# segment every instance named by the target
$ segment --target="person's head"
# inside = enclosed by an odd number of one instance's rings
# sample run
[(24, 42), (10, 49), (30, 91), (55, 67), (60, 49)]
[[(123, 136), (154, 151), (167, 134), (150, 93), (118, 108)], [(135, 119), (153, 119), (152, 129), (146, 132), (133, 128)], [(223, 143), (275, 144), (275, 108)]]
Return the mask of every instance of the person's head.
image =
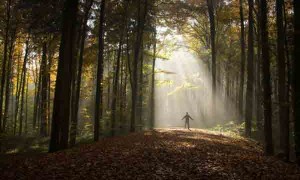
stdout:
[(188, 115), (188, 112), (186, 112), (186, 115)]

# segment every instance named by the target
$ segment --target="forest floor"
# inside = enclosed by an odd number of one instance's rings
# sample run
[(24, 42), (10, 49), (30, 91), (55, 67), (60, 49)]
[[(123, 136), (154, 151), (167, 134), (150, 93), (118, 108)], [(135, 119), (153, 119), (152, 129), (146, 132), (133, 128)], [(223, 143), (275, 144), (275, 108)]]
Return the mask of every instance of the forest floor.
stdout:
[(285, 163), (274, 157), (270, 157), (264, 156), (261, 148), (256, 142), (239, 137), (232, 137), (202, 130), (191, 129), (192, 131), (180, 129), (156, 129), (158, 130), (128, 134), (130, 135), (102, 139), (98, 143), (82, 145), (78, 147), (55, 153), (28, 157), (24, 156), (8, 155), (10, 161), (0, 162), (0, 179), (109, 179), (300, 179), (300, 169), (294, 164)]

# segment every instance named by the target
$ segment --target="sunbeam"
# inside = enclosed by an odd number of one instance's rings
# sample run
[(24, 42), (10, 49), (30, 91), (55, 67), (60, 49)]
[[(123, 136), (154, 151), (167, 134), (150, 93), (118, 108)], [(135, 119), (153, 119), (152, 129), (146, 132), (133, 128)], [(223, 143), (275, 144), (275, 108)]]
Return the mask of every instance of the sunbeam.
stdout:
[(191, 127), (196, 128), (205, 128), (212, 127), (218, 124), (222, 124), (233, 120), (235, 115), (232, 102), (223, 98), (224, 91), (220, 88), (217, 94), (216, 112), (212, 112), (212, 88), (211, 73), (209, 72), (208, 65), (206, 64), (188, 49), (188, 47), (182, 36), (174, 35), (173, 40), (181, 46), (173, 51), (171, 57), (167, 60), (158, 58), (156, 67), (157, 71), (156, 75), (157, 85), (155, 93), (156, 103), (155, 111), (156, 127), (182, 127), (185, 123), (181, 120), (187, 111), (194, 120), (191, 121)]

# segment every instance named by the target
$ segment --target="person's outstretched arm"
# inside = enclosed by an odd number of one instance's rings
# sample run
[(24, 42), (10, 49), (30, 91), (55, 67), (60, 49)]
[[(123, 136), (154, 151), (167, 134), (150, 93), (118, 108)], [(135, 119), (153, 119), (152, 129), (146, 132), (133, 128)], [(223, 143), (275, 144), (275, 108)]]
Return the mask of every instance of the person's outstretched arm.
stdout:
[(191, 117), (190, 118), (191, 120), (195, 120)]
[(182, 121), (185, 117), (185, 116), (181, 119)]

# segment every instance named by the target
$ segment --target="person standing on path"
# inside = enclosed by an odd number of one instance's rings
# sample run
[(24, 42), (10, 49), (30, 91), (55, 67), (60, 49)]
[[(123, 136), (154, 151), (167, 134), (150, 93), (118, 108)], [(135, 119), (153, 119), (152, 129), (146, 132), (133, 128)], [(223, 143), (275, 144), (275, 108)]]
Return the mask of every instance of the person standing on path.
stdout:
[(185, 119), (185, 128), (188, 128), (190, 131), (189, 120), (189, 119), (194, 120), (188, 113), (187, 111), (186, 114), (182, 119), (182, 120)]

